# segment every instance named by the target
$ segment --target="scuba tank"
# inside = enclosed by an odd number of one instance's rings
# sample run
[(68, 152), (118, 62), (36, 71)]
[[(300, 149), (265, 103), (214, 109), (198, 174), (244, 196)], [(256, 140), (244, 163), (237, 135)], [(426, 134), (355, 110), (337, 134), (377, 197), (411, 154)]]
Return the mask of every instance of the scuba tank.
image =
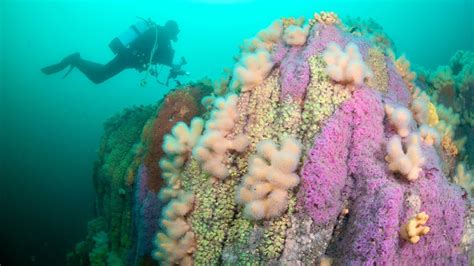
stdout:
[(121, 51), (128, 49), (133, 42), (141, 35), (156, 25), (153, 22), (142, 19), (128, 28), (127, 31), (116, 37), (109, 43), (109, 47), (115, 55)]

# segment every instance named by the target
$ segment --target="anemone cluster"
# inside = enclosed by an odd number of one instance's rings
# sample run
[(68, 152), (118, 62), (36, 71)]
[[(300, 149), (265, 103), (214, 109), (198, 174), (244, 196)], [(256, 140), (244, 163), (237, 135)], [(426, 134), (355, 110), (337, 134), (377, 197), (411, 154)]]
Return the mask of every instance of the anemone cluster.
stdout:
[[(396, 58), (391, 42), (378, 25), (357, 20), (345, 23), (333, 12), (320, 12), (307, 21), (302, 18), (281, 18), (243, 44), (232, 73), (214, 84), (214, 89), (200, 83), (201, 93), (192, 92), (196, 85), (185, 86), (167, 95), (150, 122), (140, 118), (137, 128), (144, 127), (141, 138), (136, 129), (125, 147), (120, 148), (113, 165), (126, 165), (120, 173), (103, 159), (96, 170), (102, 179), (110, 171), (117, 181), (97, 184), (99, 195), (112, 195), (121, 205), (110, 210), (115, 201), (100, 201), (101, 208), (108, 208), (100, 217), (102, 222), (70, 256), (70, 262), (86, 256), (91, 264), (101, 265), (118, 260), (127, 265), (222, 265), (258, 265), (262, 264), (309, 265), (318, 263), (388, 265), (468, 265), (474, 225), (472, 217), (474, 211), (468, 192), (473, 177), (458, 157), (463, 146), (455, 132), (459, 123), (454, 112), (443, 107), (418, 80), (405, 57)], [(119, 143), (106, 141), (103, 149), (111, 154)], [(117, 219), (110, 216), (111, 210), (120, 213), (120, 230), (116, 227)], [(128, 122), (115, 129), (117, 133), (132, 127)], [(137, 152), (124, 156), (129, 149)], [(131, 117), (140, 117), (138, 110)]]

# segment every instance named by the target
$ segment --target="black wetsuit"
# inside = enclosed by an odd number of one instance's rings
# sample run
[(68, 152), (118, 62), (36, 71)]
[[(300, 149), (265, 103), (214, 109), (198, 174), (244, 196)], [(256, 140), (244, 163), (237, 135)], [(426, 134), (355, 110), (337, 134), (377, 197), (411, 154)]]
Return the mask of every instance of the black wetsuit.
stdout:
[(103, 82), (116, 75), (125, 69), (134, 68), (141, 72), (147, 69), (150, 58), (150, 55), (156, 40), (157, 47), (154, 56), (152, 60), (152, 64), (160, 64), (172, 66), (174, 51), (171, 45), (171, 41), (167, 31), (161, 26), (151, 28), (131, 43), (129, 47), (119, 50), (114, 58), (105, 65), (82, 59), (78, 53), (72, 55), (66, 58), (58, 64), (46, 67), (41, 70), (46, 74), (53, 74), (69, 66), (75, 67), (88, 77), (91, 81), (97, 84)]

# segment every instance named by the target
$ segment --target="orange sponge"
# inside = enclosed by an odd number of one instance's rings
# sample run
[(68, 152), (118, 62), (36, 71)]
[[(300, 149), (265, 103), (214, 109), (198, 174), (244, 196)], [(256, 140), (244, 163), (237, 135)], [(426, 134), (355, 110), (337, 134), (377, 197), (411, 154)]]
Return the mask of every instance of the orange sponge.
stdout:
[(415, 244), (419, 242), (421, 236), (426, 235), (430, 230), (430, 228), (426, 226), (425, 225), (429, 217), (425, 212), (422, 212), (409, 219), (409, 221), (401, 227), (400, 232), (400, 236), (404, 239), (408, 241), (413, 244)]

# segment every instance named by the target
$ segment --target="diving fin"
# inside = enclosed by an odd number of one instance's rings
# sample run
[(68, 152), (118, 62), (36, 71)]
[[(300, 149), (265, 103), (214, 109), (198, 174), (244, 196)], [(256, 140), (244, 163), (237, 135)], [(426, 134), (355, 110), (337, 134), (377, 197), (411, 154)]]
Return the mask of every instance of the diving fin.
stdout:
[(70, 64), (72, 65), (69, 65), (69, 69), (67, 71), (63, 76), (62, 79), (63, 77), (63, 79), (69, 75), (74, 68), (74, 65)]
[(69, 65), (62, 62), (42, 68), (41, 70), (44, 74), (49, 75), (56, 73), (62, 70), (68, 66)]
[[(80, 57), (79, 53), (75, 53), (66, 57), (60, 62), (56, 64), (51, 65), (43, 68), (41, 70), (44, 74), (49, 75), (59, 72), (63, 70), (68, 66), (73, 66), (75, 62)], [(69, 72), (73, 69), (70, 69), (67, 74), (69, 74)]]

